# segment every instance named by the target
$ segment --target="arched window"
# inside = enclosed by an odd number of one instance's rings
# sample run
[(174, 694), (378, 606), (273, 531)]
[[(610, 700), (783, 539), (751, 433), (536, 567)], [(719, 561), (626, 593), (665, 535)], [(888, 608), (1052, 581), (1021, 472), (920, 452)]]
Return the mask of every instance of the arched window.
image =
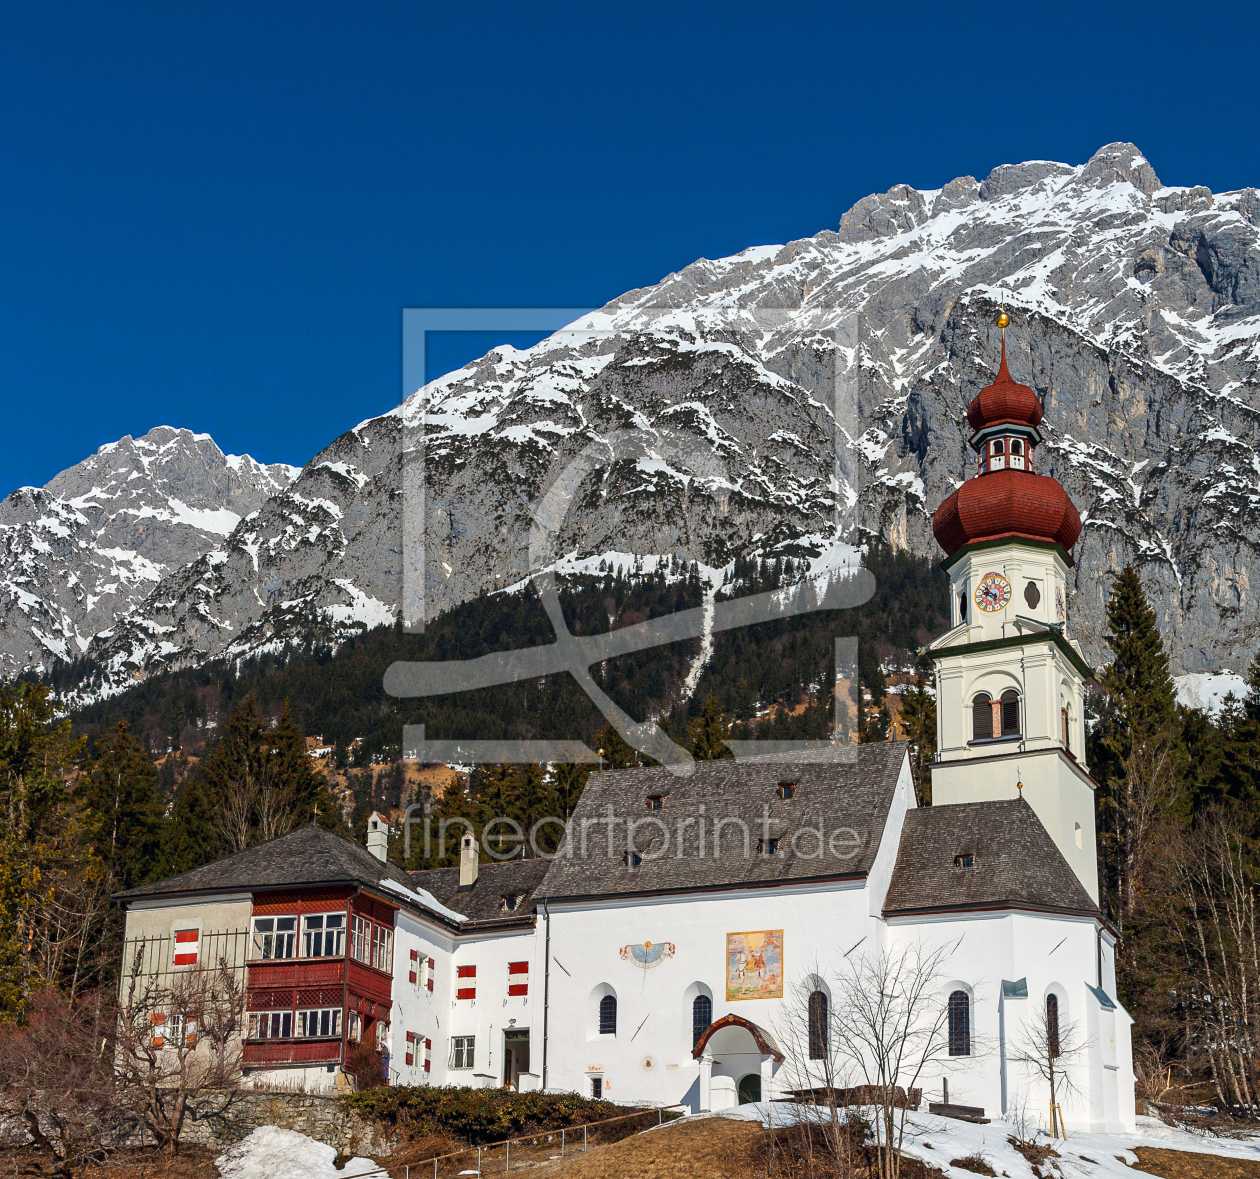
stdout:
[(992, 444), (991, 451), (992, 455), (1002, 455), (1004, 452), (1004, 444), (1003, 440), (999, 438), (994, 440)]
[(1018, 692), (1013, 689), (1009, 689), (1001, 695), (1001, 733), (1003, 737), (1020, 734), (1019, 699)]
[(712, 1023), (712, 999), (706, 995), (699, 995), (694, 1000), (692, 1006), (692, 1015), (693, 1047)]
[(822, 990), (816, 990), (808, 998), (808, 1051), (810, 1059), (825, 1059), (827, 1055), (828, 1036), (828, 1022), (829, 1016), (827, 995)]
[(1059, 1005), (1058, 996), (1052, 992), (1046, 995), (1046, 1046), (1049, 1057), (1054, 1058), (1061, 1055), (1059, 1020)]
[(605, 995), (600, 999), (599, 1008), (599, 1034), (604, 1035), (615, 1035), (617, 1028), (617, 998), (613, 995)]
[(1062, 732), (1062, 743), (1065, 750), (1071, 752), (1070, 737), (1070, 727), (1069, 710), (1065, 705), (1061, 710)]
[(966, 991), (956, 990), (950, 994), (948, 1001), (948, 1050), (950, 1056), (971, 1056), (970, 1021), (970, 1000)]
[(1021, 441), (1017, 439), (1011, 441), (1011, 455), (1021, 455), (1023, 452), (1023, 445)]
[(980, 693), (974, 698), (973, 707), (973, 736), (975, 740), (989, 739), (994, 736), (993, 727), (993, 713), (991, 697), (986, 693)]

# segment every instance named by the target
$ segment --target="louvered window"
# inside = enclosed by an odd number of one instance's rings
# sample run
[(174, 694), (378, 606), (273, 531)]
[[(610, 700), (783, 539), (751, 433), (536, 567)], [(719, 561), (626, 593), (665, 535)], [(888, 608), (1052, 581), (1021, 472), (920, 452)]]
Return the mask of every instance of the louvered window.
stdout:
[(981, 693), (975, 697), (973, 704), (973, 736), (975, 740), (991, 739), (994, 735), (993, 730), (993, 712), (991, 698), (987, 693)]
[(1017, 691), (1010, 689), (1003, 693), (1001, 699), (1001, 735), (1005, 737), (1020, 734), (1019, 699)]

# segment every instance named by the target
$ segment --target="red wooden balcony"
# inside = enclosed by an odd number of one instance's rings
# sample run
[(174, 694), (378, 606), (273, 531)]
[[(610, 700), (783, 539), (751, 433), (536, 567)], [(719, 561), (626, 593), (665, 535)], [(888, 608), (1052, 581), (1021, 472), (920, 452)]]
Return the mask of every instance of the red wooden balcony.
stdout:
[(248, 986), (252, 989), (278, 989), (290, 987), (302, 987), (340, 985), (344, 977), (345, 957), (321, 957), (250, 961)]
[(341, 1040), (291, 1040), (247, 1041), (243, 1047), (243, 1063), (247, 1066), (267, 1066), (320, 1064), (337, 1063), (341, 1060)]

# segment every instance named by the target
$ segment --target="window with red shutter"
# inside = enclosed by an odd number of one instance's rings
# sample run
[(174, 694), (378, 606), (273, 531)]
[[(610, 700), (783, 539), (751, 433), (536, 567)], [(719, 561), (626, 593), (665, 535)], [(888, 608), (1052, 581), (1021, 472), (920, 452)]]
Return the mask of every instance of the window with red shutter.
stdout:
[(173, 964), (178, 966), (183, 965), (196, 965), (198, 959), (199, 929), (191, 929), (175, 930), (175, 950)]
[(508, 969), (510, 975), (519, 974), (529, 974), (529, 962), (514, 962), (509, 964)]
[(406, 1041), (405, 1060), (405, 1064), (409, 1066), (414, 1065), (414, 1033), (407, 1031), (405, 1034)]
[(460, 978), (476, 978), (476, 965), (462, 965), (457, 968), (457, 976)]
[(428, 977), (426, 981), (427, 989), (431, 991), (434, 989), (434, 983), (435, 961), (433, 958), (428, 958)]
[(431, 1071), (431, 1049), (432, 1043), (431, 1039), (427, 1038), (424, 1041), (424, 1059), (423, 1068), (425, 1072)]
[(513, 962), (508, 964), (509, 980), (508, 993), (509, 997), (527, 996), (528, 992), (528, 985), (529, 963), (525, 962)]
[(410, 950), (410, 967), (408, 980), (413, 986), (417, 982), (418, 960), (419, 956), (417, 950)]
[(457, 999), (475, 999), (476, 991), (476, 987), (462, 987), (457, 989)]

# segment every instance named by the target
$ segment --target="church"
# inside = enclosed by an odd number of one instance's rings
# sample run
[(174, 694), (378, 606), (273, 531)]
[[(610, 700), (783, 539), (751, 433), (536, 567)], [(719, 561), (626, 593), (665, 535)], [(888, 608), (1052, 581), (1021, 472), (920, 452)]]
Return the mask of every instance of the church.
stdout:
[(1085, 760), (1083, 689), (1092, 672), (1068, 632), (1067, 585), (1081, 519), (1060, 483), (1035, 471), (1043, 408), (1034, 391), (1011, 378), (1003, 344), (999, 373), (967, 408), (977, 469), (936, 511), (933, 525), (950, 579), (952, 628), (932, 643), (938, 723), (931, 806), (918, 807), (905, 744), (891, 742), (821, 751), (817, 759), (700, 762), (686, 779), (658, 766), (592, 774), (556, 857), (482, 864), (472, 835), (464, 836), (459, 868), (409, 873), (386, 861), (387, 819), (372, 815), (366, 848), (312, 825), (179, 876), (121, 894), (129, 959), (143, 946), (148, 970), (163, 976), (225, 961), (245, 978), (247, 1015), (241, 1045), (247, 1083), (329, 1090), (349, 1083), (344, 1067), (352, 1044), (369, 1041), (386, 1053), (390, 1083), (493, 1086), (572, 1091), (625, 1103), (683, 1104), (696, 1113), (826, 1085), (861, 1085), (862, 1075), (836, 1075), (831, 1021), (853, 962), (936, 956), (928, 1008), (940, 1014), (940, 1050), (913, 1083), (925, 1097), (988, 1119), (1024, 1111), (1048, 1124), (1049, 1085), (1027, 1057), (1040, 1042), (1071, 1083), (1057, 1087), (1059, 1113), (1067, 1130), (1131, 1131), (1135, 1113), (1130, 1018), (1116, 998), (1115, 935), (1099, 910), (1094, 788)]

